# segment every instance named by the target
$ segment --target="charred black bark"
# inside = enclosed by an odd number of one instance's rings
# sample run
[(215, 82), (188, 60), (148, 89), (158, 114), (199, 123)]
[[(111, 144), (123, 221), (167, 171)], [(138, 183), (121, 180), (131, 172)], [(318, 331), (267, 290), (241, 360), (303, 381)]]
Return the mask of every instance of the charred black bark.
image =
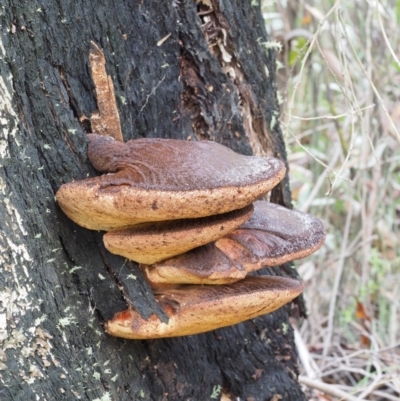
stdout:
[[(117, 0), (38, 1), (2, 0), (0, 11), (1, 42), (0, 47), (0, 227), (0, 399), (9, 400), (200, 400), (219, 399), (222, 393), (245, 400), (305, 400), (296, 380), (296, 353), (289, 321), (290, 305), (270, 315), (232, 327), (201, 335), (164, 340), (142, 341), (125, 341), (105, 335), (101, 324), (127, 305), (118, 283), (122, 276), (131, 280), (124, 293), (144, 316), (160, 313), (149, 289), (136, 266), (106, 252), (101, 244), (101, 234), (80, 228), (64, 216), (54, 201), (54, 195), (61, 184), (95, 174), (86, 157), (86, 132), (91, 131), (87, 119), (97, 108), (88, 63), (90, 41), (97, 43), (105, 52), (108, 72), (113, 79), (125, 140), (143, 137), (210, 139), (224, 144), (243, 154), (263, 153), (277, 156), (287, 161), (278, 119), (274, 55), (261, 44), (267, 40), (258, 6), (252, 6), (250, 1), (139, 1)], [(272, 193), (272, 200), (290, 207), (290, 191), (286, 180)], [(262, 273), (297, 275), (288, 266), (269, 270)]]

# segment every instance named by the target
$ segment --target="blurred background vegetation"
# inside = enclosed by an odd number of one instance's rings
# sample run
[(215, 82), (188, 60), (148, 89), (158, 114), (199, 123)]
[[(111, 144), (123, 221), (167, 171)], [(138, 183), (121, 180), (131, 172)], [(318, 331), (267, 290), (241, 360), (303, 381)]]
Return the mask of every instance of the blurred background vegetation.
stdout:
[(316, 215), (324, 221), (327, 231), (326, 244), (317, 254), (296, 266), (307, 285), (305, 295), (310, 317), (295, 330), (301, 361), (301, 381), (310, 400), (400, 400), (400, 134), (400, 1), (333, 1), (261, 0), (266, 27), (270, 35), (270, 42), (264, 44), (266, 48), (276, 48), (279, 98), (282, 103), (281, 123), (287, 145), (295, 208)]

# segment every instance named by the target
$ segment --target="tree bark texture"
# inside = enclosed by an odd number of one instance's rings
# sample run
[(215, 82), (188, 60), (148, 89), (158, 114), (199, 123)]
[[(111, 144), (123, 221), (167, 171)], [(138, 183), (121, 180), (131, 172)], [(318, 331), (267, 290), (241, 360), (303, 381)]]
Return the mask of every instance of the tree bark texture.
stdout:
[[(305, 399), (296, 381), (297, 359), (289, 317), (292, 310), (305, 314), (300, 300), (271, 314), (231, 327), (200, 335), (152, 341), (126, 341), (106, 335), (101, 324), (130, 303), (145, 317), (161, 312), (137, 266), (107, 252), (102, 245), (102, 234), (81, 228), (65, 217), (55, 202), (54, 195), (61, 184), (96, 174), (87, 159), (87, 133), (91, 130), (89, 118), (97, 108), (88, 60), (90, 41), (94, 41), (105, 53), (108, 73), (113, 79), (124, 138), (155, 137), (217, 141), (243, 154), (268, 154), (287, 160), (278, 121), (278, 107), (276, 98), (274, 53), (262, 44), (267, 41), (259, 6), (250, 1), (226, 0), (181, 1), (109, 0), (90, 1), (0, 0), (0, 89), (0, 396), (0, 400), (203, 400), (220, 399), (301, 401)], [(290, 193), (287, 178), (272, 193), (270, 200), (290, 207)], [(278, 268), (264, 269), (263, 274), (296, 276), (296, 272), (286, 265)]]

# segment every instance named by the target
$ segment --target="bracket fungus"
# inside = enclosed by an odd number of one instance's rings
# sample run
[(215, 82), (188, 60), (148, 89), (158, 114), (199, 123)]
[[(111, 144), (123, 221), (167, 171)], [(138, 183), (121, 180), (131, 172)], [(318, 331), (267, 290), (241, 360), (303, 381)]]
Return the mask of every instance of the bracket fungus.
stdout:
[(112, 319), (106, 323), (106, 330), (109, 334), (119, 337), (130, 339), (146, 339), (170, 337), (196, 334), (235, 324), (273, 311), (289, 302), (301, 293), (304, 285), (301, 281), (286, 277), (249, 277), (229, 285), (211, 286), (185, 285), (177, 289), (169, 289), (161, 290), (155, 295), (157, 300), (169, 317), (168, 323), (163, 323), (154, 314), (146, 321), (132, 308), (118, 313)]
[(157, 262), (188, 251), (216, 240), (229, 233), (237, 228), (251, 217), (253, 210), (253, 205), (249, 205), (241, 209), (222, 214), (193, 219), (189, 219), (171, 220), (163, 222), (154, 222), (141, 224), (125, 229), (119, 229), (110, 231), (104, 235), (103, 239), (105, 247), (112, 253), (126, 257), (126, 258), (140, 263), (149, 264), (153, 264)]
[(95, 169), (106, 174), (62, 185), (56, 195), (59, 205), (66, 215), (82, 227), (97, 230), (107, 230), (129, 227), (136, 224), (148, 222), (201, 217), (224, 213), (247, 206), (266, 193), (279, 183), (285, 173), (285, 166), (279, 159), (266, 157), (243, 156), (217, 143), (208, 141), (193, 142), (168, 139), (145, 139), (131, 140), (124, 144), (109, 137), (93, 134), (89, 134), (88, 156)]
[(254, 212), (251, 218), (239, 227), (222, 238), (186, 253), (151, 265), (141, 265), (142, 270), (150, 283), (155, 287), (159, 284), (171, 283), (180, 284), (188, 283), (193, 284), (222, 284), (236, 281), (244, 278), (248, 273), (266, 266), (276, 266), (297, 259), (303, 258), (313, 253), (322, 246), (325, 238), (325, 230), (322, 222), (313, 216), (302, 212), (288, 209), (279, 205), (263, 201), (256, 201), (254, 205)]
[[(62, 185), (56, 194), (57, 201), (66, 215), (78, 224), (88, 229), (109, 231), (104, 237), (105, 246), (112, 252), (142, 263), (141, 268), (154, 290), (156, 299), (169, 318), (168, 324), (153, 315), (146, 321), (132, 308), (118, 313), (104, 326), (109, 334), (130, 339), (144, 339), (190, 335), (232, 325), (273, 311), (290, 301), (303, 291), (302, 281), (286, 277), (263, 276), (245, 277), (247, 273), (268, 266), (274, 266), (309, 255), (321, 246), (326, 235), (321, 222), (312, 216), (265, 202), (255, 202), (280, 182), (286, 171), (284, 163), (278, 159), (270, 157), (243, 156), (217, 143), (208, 141), (193, 142), (168, 139), (137, 139), (124, 143), (111, 78), (106, 74), (104, 54), (93, 42), (90, 57), (91, 74), (95, 85), (99, 112), (91, 116), (91, 123), (99, 134), (89, 134), (88, 156), (94, 168), (102, 175)], [(220, 284), (219, 286), (195, 284)]]

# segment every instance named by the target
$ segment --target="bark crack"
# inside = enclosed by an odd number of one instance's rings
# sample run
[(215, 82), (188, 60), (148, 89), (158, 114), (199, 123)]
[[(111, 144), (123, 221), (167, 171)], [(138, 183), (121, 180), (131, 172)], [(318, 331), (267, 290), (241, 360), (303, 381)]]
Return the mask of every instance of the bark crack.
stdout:
[(227, 75), (235, 87), (237, 91), (239, 99), (239, 106), (242, 116), (244, 129), (254, 154), (259, 156), (266, 155), (272, 156), (272, 145), (269, 139), (269, 131), (267, 127), (267, 123), (259, 106), (254, 93), (250, 84), (246, 82), (246, 78), (235, 51), (233, 42), (229, 35), (230, 26), (218, 8), (217, 2), (213, 0), (201, 0), (197, 5), (197, 14), (201, 22), (201, 28), (211, 53), (215, 56), (221, 67), (222, 72)]
[[(188, 56), (181, 56), (180, 70), (180, 74), (184, 88), (181, 97), (183, 107), (190, 115), (192, 129), (197, 139), (202, 140), (210, 139), (208, 132), (210, 127), (206, 120), (202, 111), (201, 103), (200, 99), (205, 98), (201, 93), (204, 85), (195, 67), (195, 63), (190, 60)], [(183, 47), (181, 44), (181, 54), (183, 51)]]

